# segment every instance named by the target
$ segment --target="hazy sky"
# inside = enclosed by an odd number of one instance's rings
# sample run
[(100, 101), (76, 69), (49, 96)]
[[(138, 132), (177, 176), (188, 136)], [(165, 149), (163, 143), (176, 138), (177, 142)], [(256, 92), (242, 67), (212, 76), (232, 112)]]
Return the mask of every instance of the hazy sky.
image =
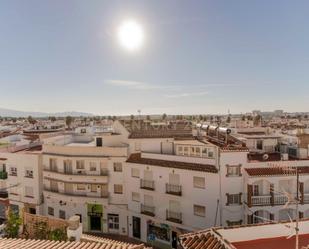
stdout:
[[(75, 110), (100, 114), (136, 114), (138, 109), (142, 109), (142, 114), (157, 113), (227, 113), (228, 109), (233, 113), (260, 109), (264, 110), (283, 109), (290, 111), (308, 111), (309, 97), (309, 1), (261, 0), (199, 0), (176, 0), (114, 1), (41, 0), (33, 1), (1, 0), (0, 8), (0, 107), (20, 110), (50, 112)], [(145, 33), (145, 43), (140, 51), (128, 52), (119, 45), (116, 35), (118, 26), (126, 19), (134, 19), (141, 24)]]

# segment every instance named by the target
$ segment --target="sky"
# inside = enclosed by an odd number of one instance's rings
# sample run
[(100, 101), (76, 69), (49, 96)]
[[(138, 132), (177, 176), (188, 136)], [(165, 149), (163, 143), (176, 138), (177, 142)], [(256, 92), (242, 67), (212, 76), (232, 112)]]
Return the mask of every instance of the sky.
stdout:
[[(265, 110), (283, 109), (287, 111), (308, 111), (309, 99), (308, 95), (309, 89), (309, 0), (288, 1), (284, 0), (156, 0), (133, 1), (129, 0), (90, 0), (49, 0), (1, 0), (0, 8), (0, 108), (46, 112), (79, 111), (102, 115), (116, 115), (137, 114), (138, 109), (143, 114), (191, 114), (242, 113), (256, 109)], [(118, 44), (117, 36), (118, 28), (125, 20), (135, 20), (143, 28), (145, 40), (142, 47), (136, 51), (128, 51)]]

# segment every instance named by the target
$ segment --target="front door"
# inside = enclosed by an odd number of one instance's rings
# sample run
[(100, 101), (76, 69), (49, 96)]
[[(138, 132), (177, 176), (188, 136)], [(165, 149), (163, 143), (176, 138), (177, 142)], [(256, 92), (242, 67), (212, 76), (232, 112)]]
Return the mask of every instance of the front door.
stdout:
[(138, 238), (140, 239), (141, 237), (141, 219), (138, 217), (134, 217), (133, 215), (133, 237)]
[(172, 232), (172, 247), (173, 249), (177, 249), (177, 233), (173, 231)]
[(101, 217), (95, 216), (90, 216), (90, 230), (95, 231), (101, 231)]

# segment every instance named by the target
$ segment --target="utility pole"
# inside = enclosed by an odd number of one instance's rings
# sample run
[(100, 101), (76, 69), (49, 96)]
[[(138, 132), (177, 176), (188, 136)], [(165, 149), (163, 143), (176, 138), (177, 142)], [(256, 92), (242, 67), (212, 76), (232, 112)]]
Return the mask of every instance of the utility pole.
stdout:
[(299, 249), (299, 172), (297, 166), (296, 168), (296, 176), (297, 184), (296, 201), (296, 216), (295, 233), (295, 249)]

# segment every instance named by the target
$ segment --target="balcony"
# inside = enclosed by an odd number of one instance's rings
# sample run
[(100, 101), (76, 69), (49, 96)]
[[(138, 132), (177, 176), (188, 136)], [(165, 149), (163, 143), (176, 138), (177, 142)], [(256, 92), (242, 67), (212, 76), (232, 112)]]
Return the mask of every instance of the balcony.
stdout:
[(261, 196), (252, 196), (251, 201), (252, 206), (267, 206), (271, 205), (271, 196), (269, 195), (265, 195)]
[(93, 198), (108, 198), (109, 196), (108, 192), (106, 191), (105, 193), (104, 191), (99, 194), (97, 194), (97, 191), (95, 196), (93, 192), (79, 192), (65, 191), (61, 191), (58, 189), (45, 187), (44, 190), (45, 191), (53, 193), (56, 193), (61, 195), (72, 196), (80, 197)]
[(7, 179), (7, 174), (8, 176), (7, 172), (3, 171), (0, 171), (0, 180), (4, 180)]
[(108, 176), (108, 171), (107, 169), (102, 170), (98, 173), (91, 173), (87, 172), (84, 170), (79, 170), (75, 172), (73, 170), (69, 170), (61, 171), (60, 169), (54, 168), (46, 167), (45, 166), (44, 171), (49, 172), (57, 173), (67, 175), (79, 175), (96, 176)]
[(140, 182), (140, 188), (143, 189), (150, 190), (154, 191), (155, 189), (155, 185), (153, 180), (147, 180), (141, 179)]
[(167, 182), (166, 187), (166, 193), (168, 194), (180, 196), (182, 195), (182, 187), (181, 185), (177, 185), (169, 184)]
[(141, 214), (147, 215), (153, 217), (155, 216), (155, 208), (154, 206), (150, 206), (142, 204), (141, 205)]
[[(248, 203), (252, 204), (250, 205), (253, 206), (270, 206), (281, 205), (285, 205), (288, 201), (288, 197), (282, 194), (278, 194), (274, 195), (273, 196), (269, 194), (269, 195), (252, 196), (251, 199), (251, 203), (249, 199), (248, 198)], [(309, 194), (308, 194), (307, 198), (305, 194), (304, 198), (304, 202), (308, 201), (309, 204)], [(296, 194), (293, 195), (296, 196)]]
[(182, 224), (182, 213), (178, 212), (170, 211), (171, 210), (166, 210), (166, 220), (170, 221), (175, 223)]

